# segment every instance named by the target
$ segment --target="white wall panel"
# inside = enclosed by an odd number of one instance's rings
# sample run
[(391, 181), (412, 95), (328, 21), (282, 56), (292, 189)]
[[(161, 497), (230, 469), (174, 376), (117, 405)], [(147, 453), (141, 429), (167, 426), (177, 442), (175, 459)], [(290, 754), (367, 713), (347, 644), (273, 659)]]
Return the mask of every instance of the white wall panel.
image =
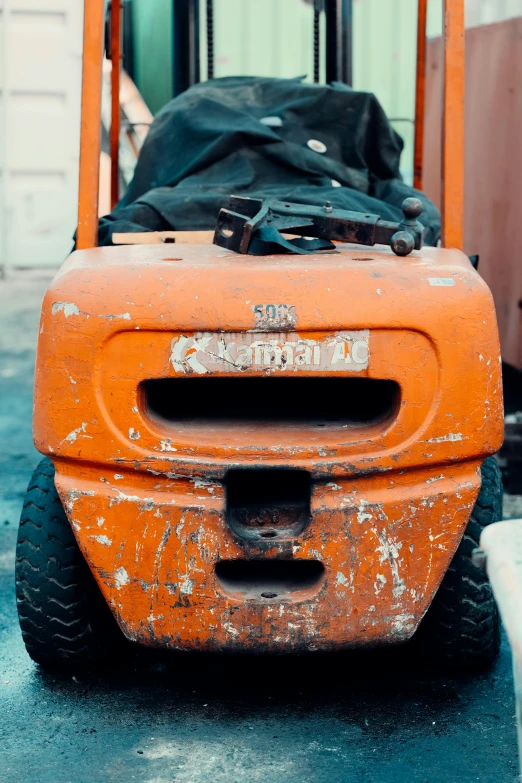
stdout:
[(0, 265), (9, 266), (57, 265), (71, 248), (71, 237), (76, 224), (81, 82), (82, 20), (83, 0), (0, 0), (0, 238)]

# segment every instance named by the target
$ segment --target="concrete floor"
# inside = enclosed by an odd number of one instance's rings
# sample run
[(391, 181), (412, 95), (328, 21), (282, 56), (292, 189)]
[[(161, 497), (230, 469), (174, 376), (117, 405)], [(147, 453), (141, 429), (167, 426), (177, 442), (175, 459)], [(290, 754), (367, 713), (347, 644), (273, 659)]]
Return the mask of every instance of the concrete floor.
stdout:
[(49, 278), (49, 273), (20, 273), (0, 283), (0, 466), (0, 782), (12, 783), (105, 783), (136, 780), (145, 783), (352, 783), (472, 783), (506, 783), (518, 780), (510, 651), (504, 638), (499, 662), (490, 674), (476, 678), (446, 678), (397, 652), (364, 653), (331, 657), (248, 659), (223, 657), (165, 656), (144, 654), (103, 675), (61, 676), (43, 673), (26, 655), (18, 627), (13, 582), (16, 527), (26, 485), (38, 457), (31, 443), (32, 376), (40, 299)]

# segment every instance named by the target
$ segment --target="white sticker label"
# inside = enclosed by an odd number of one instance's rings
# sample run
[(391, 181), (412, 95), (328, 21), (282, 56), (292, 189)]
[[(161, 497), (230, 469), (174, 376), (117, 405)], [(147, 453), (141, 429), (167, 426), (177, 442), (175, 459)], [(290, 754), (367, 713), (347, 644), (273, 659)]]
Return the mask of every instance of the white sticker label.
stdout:
[(171, 341), (171, 361), (175, 372), (201, 374), (214, 373), (255, 371), (269, 374), (278, 371), (347, 372), (362, 371), (369, 367), (369, 330), (339, 332), (319, 340), (303, 338), (296, 333), (205, 333), (197, 333), (191, 336), (181, 335)]
[(453, 278), (444, 278), (428, 278), (430, 286), (454, 286), (455, 282)]

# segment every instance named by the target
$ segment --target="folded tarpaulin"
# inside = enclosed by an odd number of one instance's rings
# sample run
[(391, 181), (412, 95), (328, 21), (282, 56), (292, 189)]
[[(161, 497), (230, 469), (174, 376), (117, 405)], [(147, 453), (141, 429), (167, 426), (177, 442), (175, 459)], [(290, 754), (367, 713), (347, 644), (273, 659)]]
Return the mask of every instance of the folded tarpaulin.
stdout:
[(440, 233), (440, 216), (432, 201), (402, 181), (399, 168), (403, 142), (391, 126), (374, 94), (355, 91), (340, 82), (327, 86), (306, 83), (299, 79), (283, 79), (248, 77), (228, 77), (197, 84), (168, 103), (156, 116), (141, 151), (133, 179), (124, 198), (111, 214), (100, 219), (99, 242), (104, 245), (111, 244), (112, 233), (175, 230), (206, 230), (215, 228), (219, 208), (226, 206), (230, 195), (245, 195), (317, 205), (330, 201), (334, 208), (377, 214), (384, 220), (402, 220), (401, 204), (408, 196), (418, 196), (425, 206), (420, 220), (426, 227), (425, 243), (436, 244)]

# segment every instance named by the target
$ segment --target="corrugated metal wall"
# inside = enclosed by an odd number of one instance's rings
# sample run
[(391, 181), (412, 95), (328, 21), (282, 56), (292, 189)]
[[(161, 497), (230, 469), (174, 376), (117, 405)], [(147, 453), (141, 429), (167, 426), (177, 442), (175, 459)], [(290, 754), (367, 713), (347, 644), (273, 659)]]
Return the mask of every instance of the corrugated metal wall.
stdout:
[[(405, 143), (402, 164), (403, 175), (411, 183), (413, 176), (413, 143), (414, 127), (417, 0), (354, 0), (353, 10), (354, 16), (354, 85), (356, 89), (374, 92)], [(313, 21), (312, 5), (303, 0), (215, 0), (216, 75), (252, 74), (288, 77), (312, 73), (313, 43), (312, 39)], [(468, 26), (490, 23), (522, 14), (522, 0), (466, 0), (466, 22)], [(443, 0), (429, 0), (428, 35), (439, 36), (442, 29), (442, 14)]]
[(224, 76), (241, 74), (291, 77), (313, 74), (313, 5), (302, 0), (215, 0), (215, 30), (216, 76)]
[(172, 96), (172, 69), (171, 62), (172, 40), (172, 0), (132, 0), (132, 10), (135, 41), (134, 52), (135, 80), (140, 90), (145, 97), (151, 111), (155, 114)]
[[(305, 74), (310, 79), (313, 66), (313, 8), (310, 0), (215, 0), (215, 76), (224, 76), (241, 74), (292, 77)], [(417, 0), (354, 0), (354, 88), (374, 92), (406, 143), (403, 159), (403, 174), (407, 180), (412, 180), (414, 98), (416, 43)], [(171, 0), (133, 0), (135, 10), (138, 66), (137, 81), (152, 109), (156, 111), (165, 99), (170, 83), (170, 61), (165, 42), (170, 35), (171, 21), (169, 6)], [(468, 27), (522, 15), (522, 0), (466, 0), (466, 16)], [(431, 37), (441, 34), (443, 0), (429, 0), (428, 33)], [(205, 3), (201, 2), (202, 79), (206, 75), (205, 26)], [(149, 55), (154, 49), (154, 59)]]
[[(242, 74), (293, 77), (304, 74), (311, 79), (313, 63), (313, 8), (309, 0), (215, 0), (215, 75), (222, 76)], [(412, 180), (413, 158), (413, 132), (417, 7), (417, 0), (354, 0), (354, 88), (375, 92), (405, 143), (403, 158), (403, 174), (408, 181)], [(154, 112), (166, 101), (171, 86), (169, 46), (171, 39), (170, 0), (133, 0), (137, 35), (137, 82)], [(466, 0), (467, 26), (489, 23), (522, 14), (522, 0)], [(428, 34), (433, 37), (441, 34), (443, 0), (429, 0)], [(205, 21), (205, 3), (201, 2), (202, 79), (206, 74)]]
[[(303, 0), (215, 0), (215, 30), (216, 76), (250, 74), (292, 77), (306, 74), (309, 80), (313, 71), (313, 5)], [(394, 126), (407, 143), (403, 159), (403, 174), (407, 179), (412, 180), (416, 24), (417, 0), (355, 0), (354, 8), (354, 88), (376, 92), (389, 117), (394, 119)]]
[(409, 183), (413, 178), (413, 150), (415, 95), (417, 0), (355, 0), (354, 5), (354, 87), (359, 90), (369, 91), (376, 94), (388, 117), (393, 120), (393, 125), (405, 141), (405, 148), (402, 158), (402, 174)]
[[(244, 75), (293, 76), (313, 74), (313, 6), (304, 0), (215, 0), (215, 76)], [(152, 111), (156, 113), (172, 94), (171, 58), (172, 36), (172, 0), (132, 0), (135, 43), (135, 80)], [(201, 0), (201, 76), (206, 79), (206, 3)]]

